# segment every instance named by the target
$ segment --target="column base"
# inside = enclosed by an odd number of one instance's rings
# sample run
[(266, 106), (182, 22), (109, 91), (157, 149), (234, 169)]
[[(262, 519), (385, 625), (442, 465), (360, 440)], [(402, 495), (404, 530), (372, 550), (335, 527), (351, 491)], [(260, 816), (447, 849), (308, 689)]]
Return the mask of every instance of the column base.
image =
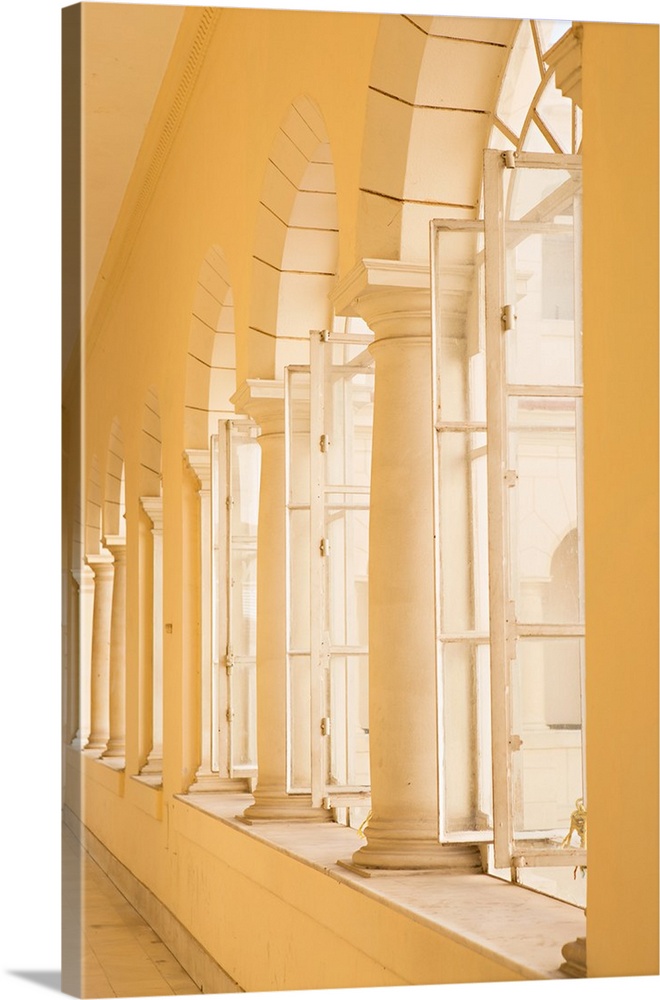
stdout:
[(196, 774), (194, 780), (188, 789), (188, 793), (212, 792), (239, 793), (245, 793), (250, 791), (248, 778), (233, 778), (222, 777), (212, 772)]
[(110, 739), (104, 752), (102, 755), (103, 758), (125, 758), (125, 742), (122, 740), (114, 739)]
[(429, 823), (406, 829), (405, 824), (392, 819), (382, 820), (371, 818), (365, 830), (367, 843), (353, 854), (351, 863), (356, 866), (371, 869), (402, 870), (441, 870), (483, 872), (481, 852), (475, 844), (440, 844), (436, 830)]
[(162, 775), (163, 764), (162, 755), (149, 754), (146, 763), (140, 770), (140, 774), (151, 775)]
[(578, 937), (575, 941), (567, 943), (562, 949), (562, 955), (566, 961), (560, 967), (559, 971), (572, 978), (587, 978), (586, 937)]
[(431, 841), (413, 844), (404, 841), (400, 843), (381, 844), (376, 847), (367, 845), (354, 853), (351, 860), (352, 866), (369, 870), (443, 870), (455, 872), (470, 872), (479, 873), (483, 871), (481, 856), (478, 847), (474, 845), (445, 845)]
[(105, 751), (107, 746), (108, 740), (107, 736), (104, 736), (95, 734), (91, 734), (83, 748), (85, 750)]
[(332, 822), (332, 817), (331, 811), (322, 807), (316, 807), (311, 805), (311, 796), (307, 794), (265, 793), (260, 795), (257, 789), (254, 804), (248, 807), (242, 815), (237, 818), (249, 825), (256, 822)]

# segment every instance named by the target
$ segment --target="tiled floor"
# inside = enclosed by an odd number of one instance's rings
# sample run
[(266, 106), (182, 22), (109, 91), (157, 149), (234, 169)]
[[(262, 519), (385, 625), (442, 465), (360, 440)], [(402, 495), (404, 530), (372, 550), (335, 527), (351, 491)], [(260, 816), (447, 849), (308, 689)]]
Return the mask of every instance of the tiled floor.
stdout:
[[(63, 866), (63, 936), (69, 968), (63, 976), (63, 988), (84, 998), (95, 998), (193, 995), (201, 992), (156, 934), (80, 845), (70, 831), (64, 826), (62, 836)], [(84, 911), (79, 913), (75, 897), (84, 885)], [(80, 980), (76, 975), (78, 964), (81, 971)]]

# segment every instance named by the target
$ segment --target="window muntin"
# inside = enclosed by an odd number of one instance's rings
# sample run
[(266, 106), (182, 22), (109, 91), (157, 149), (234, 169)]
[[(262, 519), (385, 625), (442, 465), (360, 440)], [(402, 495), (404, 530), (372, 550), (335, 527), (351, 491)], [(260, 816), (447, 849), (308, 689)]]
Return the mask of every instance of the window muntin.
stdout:
[(489, 140), (489, 147), (530, 152), (548, 152), (574, 154), (580, 151), (582, 136), (582, 118), (581, 109), (564, 98), (556, 87), (554, 72), (549, 66), (547, 56), (550, 49), (571, 27), (570, 22), (526, 20), (521, 21), (501, 87)]

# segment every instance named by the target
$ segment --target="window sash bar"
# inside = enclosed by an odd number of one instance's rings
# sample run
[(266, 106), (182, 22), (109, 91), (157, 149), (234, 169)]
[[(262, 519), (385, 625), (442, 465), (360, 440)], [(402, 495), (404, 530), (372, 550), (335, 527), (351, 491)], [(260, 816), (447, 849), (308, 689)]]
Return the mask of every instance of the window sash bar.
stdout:
[[(509, 653), (510, 647), (506, 630), (507, 612), (506, 575), (507, 571), (508, 529), (505, 516), (504, 471), (506, 467), (505, 440), (506, 419), (505, 410), (505, 376), (504, 339), (501, 321), (501, 307), (504, 301), (504, 272), (503, 179), (504, 161), (500, 151), (484, 150), (484, 211), (485, 245), (487, 422), (489, 439), (487, 470), (489, 505), (489, 593), (491, 641), (491, 713), (493, 780), (493, 836), (496, 868), (510, 867), (513, 835), (511, 792), (510, 708), (508, 696), (510, 669)], [(493, 572), (495, 567), (501, 567), (501, 572)]]

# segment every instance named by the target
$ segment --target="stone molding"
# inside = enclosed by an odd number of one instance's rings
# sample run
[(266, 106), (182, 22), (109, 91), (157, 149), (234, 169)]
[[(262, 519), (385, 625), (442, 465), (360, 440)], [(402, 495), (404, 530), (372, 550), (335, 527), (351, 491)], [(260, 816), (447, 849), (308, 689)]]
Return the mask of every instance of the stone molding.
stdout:
[(230, 400), (235, 406), (237, 411), (247, 414), (259, 427), (262, 435), (283, 433), (284, 427), (284, 384), (282, 380), (270, 379), (247, 379), (239, 387)]
[(582, 107), (582, 47), (583, 27), (581, 23), (575, 21), (571, 28), (555, 44), (546, 54), (548, 65), (555, 70), (555, 80), (557, 88), (562, 92), (563, 96), (570, 99), (577, 105)]
[(152, 523), (152, 530), (158, 533), (162, 533), (163, 529), (163, 501), (162, 497), (150, 496), (140, 497), (140, 503), (145, 513)]
[(211, 457), (209, 449), (188, 449), (184, 451), (184, 458), (189, 468), (198, 479), (200, 491), (209, 491), (211, 488)]

